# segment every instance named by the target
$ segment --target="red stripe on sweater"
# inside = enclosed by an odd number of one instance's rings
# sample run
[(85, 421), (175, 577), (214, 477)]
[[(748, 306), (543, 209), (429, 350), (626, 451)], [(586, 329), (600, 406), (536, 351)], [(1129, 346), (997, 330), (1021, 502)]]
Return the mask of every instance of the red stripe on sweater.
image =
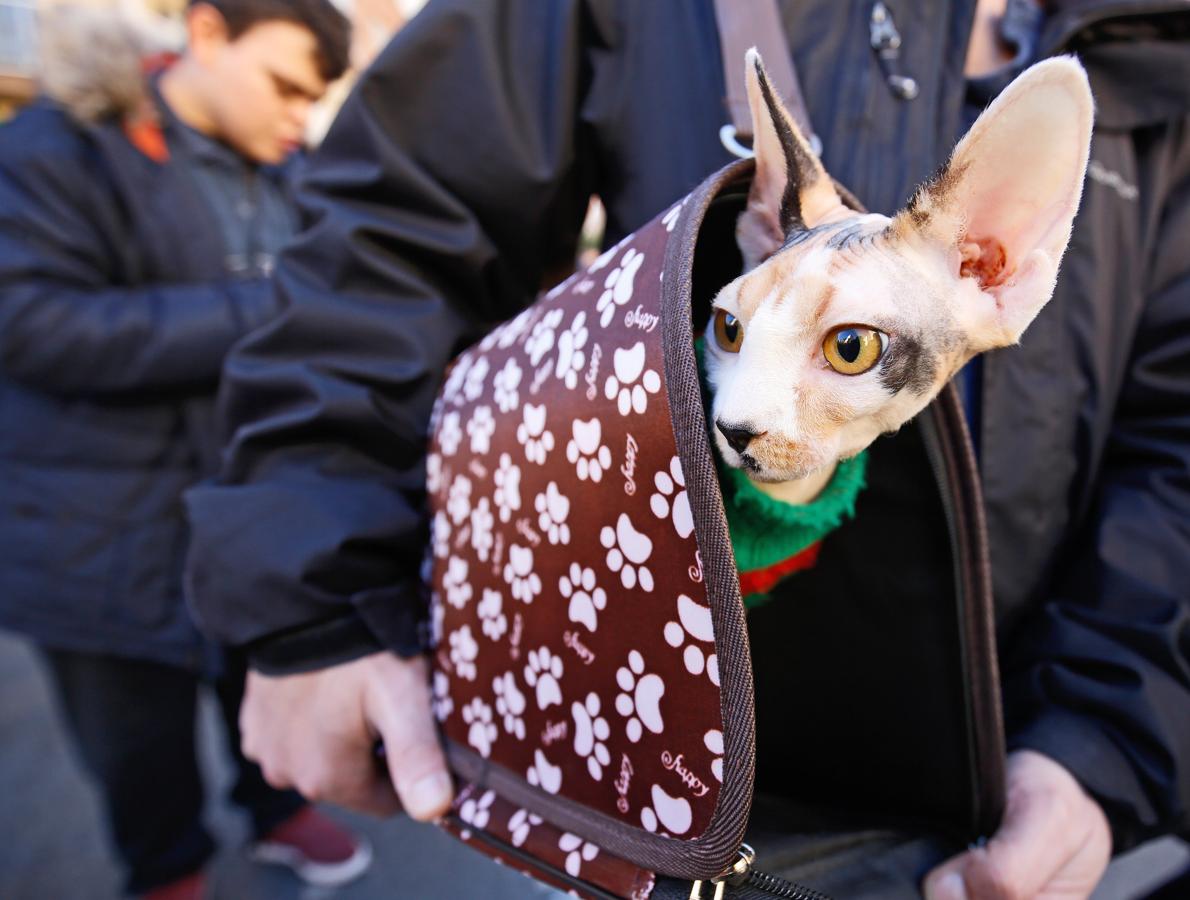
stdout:
[(765, 568), (739, 573), (740, 590), (742, 598), (750, 595), (768, 593), (779, 581), (788, 575), (811, 567), (816, 563), (822, 541), (817, 541), (787, 559)]

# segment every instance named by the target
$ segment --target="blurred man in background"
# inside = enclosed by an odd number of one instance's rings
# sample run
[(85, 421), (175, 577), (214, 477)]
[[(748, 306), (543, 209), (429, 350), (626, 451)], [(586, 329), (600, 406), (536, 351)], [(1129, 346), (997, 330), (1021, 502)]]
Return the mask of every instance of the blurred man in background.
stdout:
[(276, 791), (238, 751), (237, 719), (244, 678), (242, 661), (202, 640), (182, 601), (181, 562), (187, 538), (180, 493), (210, 470), (217, 456), (211, 412), (223, 357), (238, 338), (272, 318), (276, 305), (269, 278), (276, 252), (298, 228), (286, 164), (302, 143), (310, 107), (346, 68), (350, 27), (328, 0), (214, 0), (191, 3), (185, 18), (187, 50), (146, 79), (141, 31), (110, 11), (65, 9), (46, 23), (42, 43), (44, 96), (0, 132), (0, 406), (6, 426), (0, 441), (0, 625), (30, 636), (41, 648), (79, 752), (102, 792), (115, 844), (128, 872), (127, 891), (154, 897), (199, 897), (214, 846), (200, 819), (204, 795), (195, 757), (195, 703), (200, 680), (214, 682), (238, 768), (232, 798), (253, 816), (256, 858), (290, 865), (312, 884), (341, 884), (366, 870), (371, 853), (365, 844), (288, 792)]

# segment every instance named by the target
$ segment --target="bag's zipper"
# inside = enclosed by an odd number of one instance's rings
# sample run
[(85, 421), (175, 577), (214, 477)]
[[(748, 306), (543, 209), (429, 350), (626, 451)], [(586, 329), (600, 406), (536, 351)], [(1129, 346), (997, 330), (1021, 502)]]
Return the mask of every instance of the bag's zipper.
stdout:
[[(694, 881), (688, 900), (724, 900), (727, 887), (746, 887), (763, 892), (766, 896), (786, 900), (831, 900), (828, 896), (785, 879), (753, 869), (756, 855), (752, 847), (745, 843), (739, 849), (736, 861), (728, 871), (708, 881)], [(710, 895), (704, 892), (708, 885), (714, 890)]]

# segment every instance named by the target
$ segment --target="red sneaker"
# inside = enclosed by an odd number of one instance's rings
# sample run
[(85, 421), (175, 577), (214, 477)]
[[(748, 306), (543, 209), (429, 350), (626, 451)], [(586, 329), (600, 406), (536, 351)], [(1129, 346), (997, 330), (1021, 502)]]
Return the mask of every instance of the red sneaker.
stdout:
[(205, 872), (199, 871), (153, 889), (142, 895), (142, 900), (203, 900), (206, 884)]
[(306, 807), (276, 827), (251, 846), (249, 854), (254, 861), (288, 866), (307, 884), (322, 887), (341, 886), (357, 878), (367, 870), (372, 860), (372, 849), (365, 837), (355, 834), (310, 806)]

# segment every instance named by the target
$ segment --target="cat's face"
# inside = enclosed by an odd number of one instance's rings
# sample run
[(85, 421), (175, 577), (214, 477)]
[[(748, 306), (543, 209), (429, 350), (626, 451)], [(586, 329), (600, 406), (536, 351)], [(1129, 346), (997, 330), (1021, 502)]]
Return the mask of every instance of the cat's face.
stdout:
[[(750, 56), (749, 91), (753, 104), (757, 173), (737, 234), (748, 270), (719, 293), (705, 333), (707, 374), (712, 393), (713, 432), (724, 460), (763, 482), (795, 481), (866, 448), (879, 434), (894, 431), (924, 408), (974, 354), (1014, 342), (1049, 298), (1079, 200), (1090, 135), (1091, 103), (1082, 69), (1069, 60), (1046, 63), (1021, 76), (981, 118), (956, 151), (946, 172), (919, 191), (907, 209), (894, 218), (857, 214), (842, 204), (830, 181), (766, 86), (759, 60)], [(1067, 112), (1051, 113), (1056, 100)]]
[[(708, 379), (712, 390), (715, 433), (724, 459), (764, 482), (795, 481), (838, 459), (856, 455), (882, 433), (895, 430), (922, 409), (973, 353), (948, 301), (953, 286), (944, 258), (908, 260), (885, 234), (891, 220), (880, 215), (850, 216), (817, 228), (720, 292), (705, 336)], [(754, 433), (741, 451), (744, 431)]]

